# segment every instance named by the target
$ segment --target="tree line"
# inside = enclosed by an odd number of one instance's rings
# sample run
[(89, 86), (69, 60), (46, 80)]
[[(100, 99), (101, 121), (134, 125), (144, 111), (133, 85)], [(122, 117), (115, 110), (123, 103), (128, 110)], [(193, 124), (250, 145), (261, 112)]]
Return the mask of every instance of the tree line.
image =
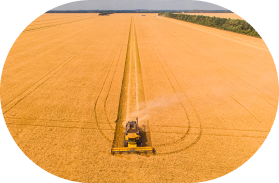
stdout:
[(103, 12), (99, 13), (99, 16), (106, 15), (113, 14), (113, 12)]
[(252, 36), (256, 37), (260, 37), (260, 35), (256, 31), (249, 23), (244, 20), (236, 19), (231, 19), (216, 17), (214, 15), (214, 17), (199, 15), (176, 14), (174, 14), (170, 12), (160, 12), (158, 15), (172, 18), (198, 24), (207, 26), (221, 29), (235, 32)]
[[(150, 10), (138, 9), (136, 10), (105, 10), (107, 12), (118, 13), (154, 13), (165, 12), (180, 13), (184, 12), (185, 13), (232, 13), (231, 11), (227, 10)], [(102, 13), (104, 10), (95, 9), (96, 10), (50, 10), (45, 13)]]

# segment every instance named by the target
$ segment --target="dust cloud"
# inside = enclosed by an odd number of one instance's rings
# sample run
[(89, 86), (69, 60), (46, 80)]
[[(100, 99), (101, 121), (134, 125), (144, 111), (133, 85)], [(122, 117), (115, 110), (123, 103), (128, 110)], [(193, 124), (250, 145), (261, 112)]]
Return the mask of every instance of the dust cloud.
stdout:
[(139, 122), (139, 126), (145, 126), (146, 121), (150, 119), (152, 116), (153, 115), (158, 112), (164, 110), (164, 111), (180, 102), (179, 101), (178, 95), (164, 95), (164, 96), (157, 98), (153, 99), (155, 100), (140, 103), (138, 109), (140, 110), (135, 110), (127, 115), (125, 121), (123, 121), (123, 126), (125, 126), (126, 122), (129, 121), (135, 121), (138, 116)]

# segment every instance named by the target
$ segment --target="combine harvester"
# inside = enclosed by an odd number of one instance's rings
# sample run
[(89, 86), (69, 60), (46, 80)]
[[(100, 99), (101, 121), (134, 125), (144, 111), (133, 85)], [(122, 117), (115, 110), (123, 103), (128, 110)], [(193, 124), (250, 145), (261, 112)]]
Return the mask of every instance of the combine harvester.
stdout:
[(136, 121), (128, 121), (126, 124), (124, 135), (124, 147), (120, 147), (114, 148), (111, 149), (111, 154), (118, 153), (126, 152), (131, 153), (129, 152), (136, 153), (145, 153), (149, 152), (153, 153), (155, 152), (154, 148), (150, 147), (142, 147), (142, 143), (139, 132), (138, 122), (138, 118), (136, 118)]

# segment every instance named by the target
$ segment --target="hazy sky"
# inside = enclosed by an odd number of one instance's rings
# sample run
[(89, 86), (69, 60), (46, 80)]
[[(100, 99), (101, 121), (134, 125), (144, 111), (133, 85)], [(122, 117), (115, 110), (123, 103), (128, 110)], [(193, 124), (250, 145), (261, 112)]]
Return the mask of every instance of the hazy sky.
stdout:
[(94, 9), (105, 10), (131, 10), (138, 9), (159, 10), (191, 10), (195, 9), (204, 10), (225, 10), (225, 9), (219, 6), (212, 4), (204, 2), (189, 0), (88, 0), (84, 1), (79, 1), (66, 4), (53, 9), (54, 10), (90, 10)]

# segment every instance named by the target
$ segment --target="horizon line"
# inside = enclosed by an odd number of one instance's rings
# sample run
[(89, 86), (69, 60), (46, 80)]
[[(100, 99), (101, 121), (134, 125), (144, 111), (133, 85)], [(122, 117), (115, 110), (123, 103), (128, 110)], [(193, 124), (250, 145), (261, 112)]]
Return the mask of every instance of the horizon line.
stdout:
[(125, 9), (122, 10), (118, 9), (86, 9), (72, 10), (68, 9), (70, 10), (55, 10), (53, 9), (48, 11), (141, 11), (139, 10), (148, 11), (231, 11), (229, 10), (214, 10), (198, 9), (186, 9), (188, 10), (184, 9), (157, 9), (159, 10), (153, 9)]

